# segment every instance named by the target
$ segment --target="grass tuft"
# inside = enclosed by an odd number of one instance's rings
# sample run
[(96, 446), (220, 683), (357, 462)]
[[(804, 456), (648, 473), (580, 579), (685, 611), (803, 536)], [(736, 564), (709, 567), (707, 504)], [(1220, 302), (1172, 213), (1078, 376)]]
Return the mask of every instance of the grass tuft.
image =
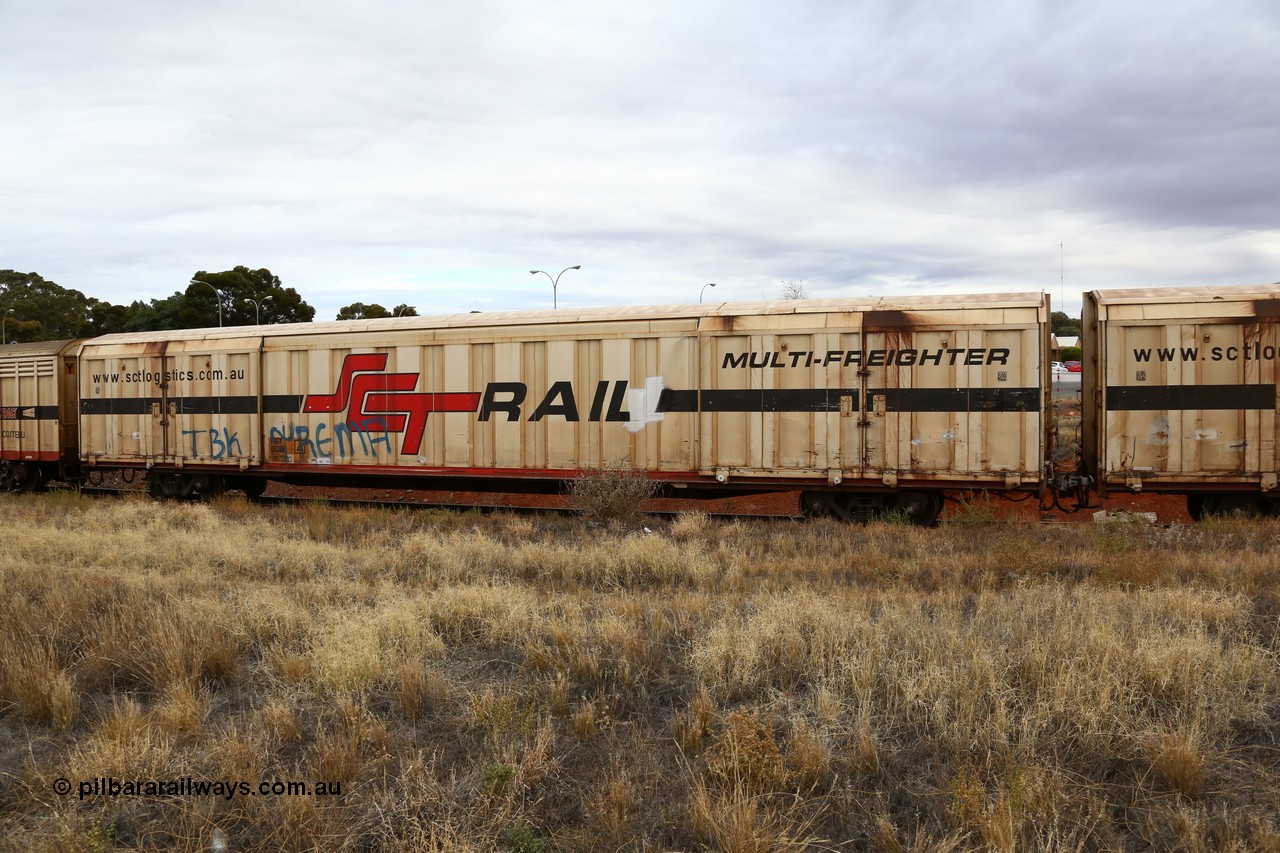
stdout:
[(586, 471), (568, 484), (570, 503), (591, 525), (613, 525), (634, 524), (643, 512), (643, 503), (656, 494), (658, 486), (641, 471), (628, 467), (601, 467)]

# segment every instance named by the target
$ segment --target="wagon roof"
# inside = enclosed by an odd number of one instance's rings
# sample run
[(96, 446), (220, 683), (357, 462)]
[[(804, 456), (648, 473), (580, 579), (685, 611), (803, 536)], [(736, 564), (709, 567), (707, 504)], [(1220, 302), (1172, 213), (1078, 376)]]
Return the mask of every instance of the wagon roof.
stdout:
[(56, 355), (73, 341), (70, 340), (60, 340), (58, 341), (46, 341), (23, 343), (10, 343), (0, 347), (0, 358), (6, 358)]
[(1243, 301), (1261, 298), (1273, 299), (1280, 298), (1280, 282), (1269, 284), (1225, 286), (1197, 286), (1096, 290), (1091, 292), (1096, 302), (1108, 304), (1176, 303), (1190, 302)]
[(476, 328), (585, 322), (618, 322), (702, 317), (842, 313), (894, 310), (914, 311), (986, 308), (1039, 307), (1045, 298), (1039, 293), (1002, 293), (922, 296), (869, 297), (714, 303), (682, 305), (577, 308), (531, 311), (451, 314), (445, 315), (372, 319), (113, 334), (92, 339), (92, 345), (229, 338), (250, 334), (256, 336), (278, 336), (352, 333), (404, 329)]

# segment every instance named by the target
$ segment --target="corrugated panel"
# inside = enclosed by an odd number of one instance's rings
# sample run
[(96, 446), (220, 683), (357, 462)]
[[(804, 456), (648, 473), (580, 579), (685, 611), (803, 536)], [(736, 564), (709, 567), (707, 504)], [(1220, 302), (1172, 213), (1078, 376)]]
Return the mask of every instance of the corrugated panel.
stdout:
[(80, 419), (82, 454), (97, 462), (198, 464), (237, 467), (255, 462), (262, 457), (258, 365), (258, 340), (245, 338), (209, 341), (188, 337), (129, 343), (113, 336), (114, 340), (96, 339), (83, 346), (80, 367)]
[(1277, 361), (1280, 355), (1276, 324), (1280, 311), (1280, 286), (1263, 287), (1199, 288), (1098, 292), (1091, 295), (1092, 306), (1085, 314), (1093, 326), (1085, 332), (1097, 342), (1089, 351), (1097, 366), (1087, 365), (1086, 385), (1104, 405), (1101, 423), (1091, 425), (1086, 440), (1097, 449), (1090, 458), (1104, 484), (1131, 488), (1229, 482), (1253, 486), (1277, 471)]
[(38, 344), (20, 344), (5, 348), (0, 363), (0, 458), (20, 460), (56, 459), (60, 449), (58, 377), (58, 353), (67, 342), (43, 342)]
[[(828, 481), (870, 478), (877, 486), (911, 481), (1027, 481), (1040, 478), (1044, 396), (1040, 378), (1047, 303), (1039, 293), (969, 297), (802, 301), (471, 315), (103, 338), (86, 346), (82, 392), (89, 399), (120, 397), (118, 421), (95, 421), (86, 445), (121, 458), (222, 462), (199, 447), (200, 435), (234, 429), (235, 418), (256, 414), (262, 459), (278, 466), (357, 465), (482, 473), (496, 471), (553, 472), (622, 465), (655, 472)], [(158, 398), (145, 388), (106, 393), (103, 372), (126, 369), (146, 379), (147, 371), (193, 373)], [(197, 397), (217, 407), (193, 410), (180, 401)], [(252, 365), (260, 356), (262, 385), (257, 399)], [(196, 376), (204, 369), (229, 371), (221, 379)]]
[(311, 336), (269, 339), (265, 352), (265, 395), (291, 404), (266, 413), (267, 427), (276, 438), (304, 441), (304, 451), (276, 461), (292, 464), (309, 454), (316, 464), (398, 465), (436, 468), (570, 470), (626, 464), (650, 470), (694, 470), (689, 419), (668, 423), (655, 412), (664, 385), (651, 386), (655, 377), (691, 389), (696, 355), (695, 339), (685, 334), (652, 334), (650, 322), (642, 321), (621, 329), (610, 327), (608, 337), (591, 335), (600, 325), (557, 326), (555, 337), (477, 336), (440, 341), (413, 329), (376, 336), (364, 334), (342, 338), (340, 348), (323, 347), (337, 339)]

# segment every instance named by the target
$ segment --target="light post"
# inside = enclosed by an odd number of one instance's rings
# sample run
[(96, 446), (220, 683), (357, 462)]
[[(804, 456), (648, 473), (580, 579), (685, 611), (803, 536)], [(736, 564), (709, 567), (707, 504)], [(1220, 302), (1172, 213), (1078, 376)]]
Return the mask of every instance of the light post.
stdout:
[(3, 318), (0, 318), (0, 345), (4, 345), (7, 344), (7, 331), (5, 327), (8, 315), (15, 311), (12, 307), (4, 312)]
[(194, 279), (189, 282), (191, 284), (202, 284), (210, 287), (217, 294), (219, 322), (219, 327), (223, 326), (222, 317), (222, 292), (210, 283)]
[(272, 299), (272, 295), (267, 295), (260, 300), (256, 300), (250, 297), (245, 297), (243, 301), (254, 304), (255, 308), (255, 325), (261, 325), (260, 320), (260, 304)]
[(530, 273), (535, 275), (540, 273), (547, 276), (552, 283), (553, 287), (553, 309), (558, 308), (557, 295), (558, 278), (565, 272), (569, 270), (581, 270), (581, 265), (576, 265), (565, 268), (553, 278), (549, 273), (541, 270), (530, 270)]
[(700, 291), (699, 299), (699, 303), (703, 303), (703, 296), (707, 287), (715, 287), (717, 283), (708, 283), (703, 285), (702, 289)]

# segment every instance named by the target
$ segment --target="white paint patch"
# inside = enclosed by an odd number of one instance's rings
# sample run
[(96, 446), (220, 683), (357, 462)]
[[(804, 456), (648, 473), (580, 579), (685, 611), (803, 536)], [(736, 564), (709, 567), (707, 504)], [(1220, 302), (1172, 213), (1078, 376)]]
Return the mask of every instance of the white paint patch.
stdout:
[(646, 378), (643, 389), (628, 390), (628, 401), (629, 419), (626, 425), (627, 429), (633, 433), (640, 431), (649, 423), (660, 422), (665, 419), (665, 414), (657, 412), (661, 394), (666, 385), (662, 376)]

